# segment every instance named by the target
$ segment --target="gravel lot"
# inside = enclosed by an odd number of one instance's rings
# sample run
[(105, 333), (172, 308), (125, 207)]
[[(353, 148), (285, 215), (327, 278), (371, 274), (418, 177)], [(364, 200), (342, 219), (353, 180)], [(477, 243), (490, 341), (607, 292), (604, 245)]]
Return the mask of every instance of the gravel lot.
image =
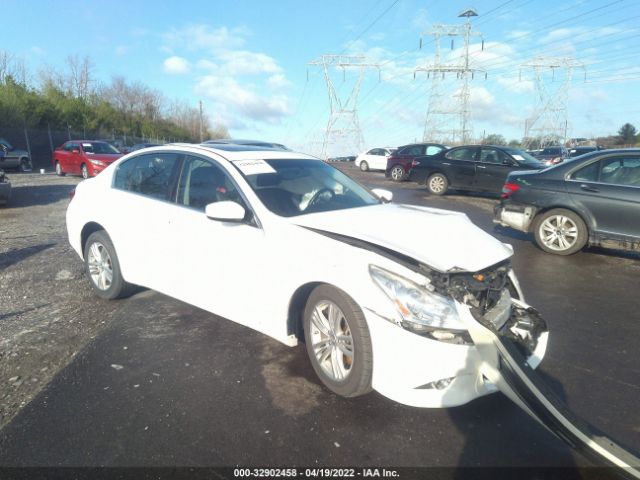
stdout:
[[(83, 275), (83, 264), (67, 242), (64, 217), (69, 199), (68, 193), (81, 179), (77, 177), (58, 177), (52, 174), (27, 173), (10, 173), (8, 175), (13, 187), (11, 199), (7, 207), (0, 207), (0, 384), (0, 429), (46, 385), (53, 376), (71, 360), (76, 353), (108, 323), (112, 312), (117, 308), (118, 302), (104, 302), (91, 294), (90, 287)], [(99, 310), (101, 315), (93, 314)]]

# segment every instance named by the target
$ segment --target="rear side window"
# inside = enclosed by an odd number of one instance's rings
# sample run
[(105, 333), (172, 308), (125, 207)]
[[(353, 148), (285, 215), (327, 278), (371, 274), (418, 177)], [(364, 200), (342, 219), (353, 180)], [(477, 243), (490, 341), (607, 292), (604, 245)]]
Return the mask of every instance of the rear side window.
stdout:
[(443, 150), (441, 147), (431, 145), (426, 148), (426, 152), (425, 155), (430, 156), (438, 154), (439, 152)]
[(403, 148), (399, 153), (399, 154), (404, 155), (419, 156), (424, 155), (424, 146), (420, 145), (414, 145)]
[(162, 200), (171, 200), (171, 188), (175, 177), (178, 164), (178, 154), (174, 153), (160, 153), (154, 154), (141, 155), (125, 162), (119, 166), (115, 174), (113, 186), (118, 189), (136, 193)]
[(574, 174), (570, 177), (574, 180), (580, 181), (597, 182), (599, 177), (601, 161), (596, 161), (584, 167), (573, 173)]
[(475, 159), (476, 148), (456, 148), (458, 149), (453, 149), (447, 152), (445, 156), (449, 159), (457, 160), (461, 160), (474, 161)]

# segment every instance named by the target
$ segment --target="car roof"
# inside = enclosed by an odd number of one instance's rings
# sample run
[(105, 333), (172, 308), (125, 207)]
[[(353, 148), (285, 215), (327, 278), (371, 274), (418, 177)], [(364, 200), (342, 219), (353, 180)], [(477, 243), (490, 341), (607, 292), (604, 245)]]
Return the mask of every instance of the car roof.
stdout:
[(185, 149), (195, 153), (212, 152), (229, 161), (263, 159), (263, 160), (274, 159), (307, 159), (321, 161), (318, 157), (298, 152), (273, 148), (258, 147), (249, 145), (211, 144), (174, 143), (152, 148), (157, 151), (165, 149), (174, 150), (180, 150)]

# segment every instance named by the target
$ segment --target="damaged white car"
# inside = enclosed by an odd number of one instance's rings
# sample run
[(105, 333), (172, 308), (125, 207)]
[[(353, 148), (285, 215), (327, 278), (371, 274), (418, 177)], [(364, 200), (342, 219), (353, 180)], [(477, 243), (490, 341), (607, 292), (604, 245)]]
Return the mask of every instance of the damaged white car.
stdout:
[(391, 203), (391, 192), (366, 189), (336, 169), (315, 158), (295, 152), (235, 145), (181, 145), (159, 147), (129, 154), (108, 167), (102, 174), (79, 184), (66, 214), (70, 244), (85, 262), (87, 274), (95, 291), (104, 299), (125, 296), (133, 284), (148, 287), (254, 329), (292, 346), (303, 340), (312, 364), (322, 383), (337, 394), (352, 397), (374, 389), (397, 402), (420, 407), (446, 407), (459, 405), (498, 389), (483, 373), (484, 358), (471, 336), (469, 326), (478, 323), (511, 340), (520, 348), (530, 367), (536, 368), (544, 355), (548, 334), (544, 320), (526, 303), (510, 265), (512, 249), (474, 226), (463, 213)]

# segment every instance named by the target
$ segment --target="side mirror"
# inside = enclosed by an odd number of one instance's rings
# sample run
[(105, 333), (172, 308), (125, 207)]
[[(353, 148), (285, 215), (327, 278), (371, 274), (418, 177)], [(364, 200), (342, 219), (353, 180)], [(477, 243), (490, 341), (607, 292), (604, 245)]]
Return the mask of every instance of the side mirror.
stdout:
[(226, 222), (239, 222), (243, 221), (246, 215), (246, 209), (237, 203), (232, 201), (221, 201), (208, 204), (205, 208), (205, 213), (208, 218), (215, 220)]
[(517, 165), (517, 163), (508, 159), (503, 159), (502, 164), (505, 165), (512, 166)]
[(393, 197), (393, 193), (389, 190), (376, 188), (371, 190), (383, 203), (389, 203), (392, 201)]

